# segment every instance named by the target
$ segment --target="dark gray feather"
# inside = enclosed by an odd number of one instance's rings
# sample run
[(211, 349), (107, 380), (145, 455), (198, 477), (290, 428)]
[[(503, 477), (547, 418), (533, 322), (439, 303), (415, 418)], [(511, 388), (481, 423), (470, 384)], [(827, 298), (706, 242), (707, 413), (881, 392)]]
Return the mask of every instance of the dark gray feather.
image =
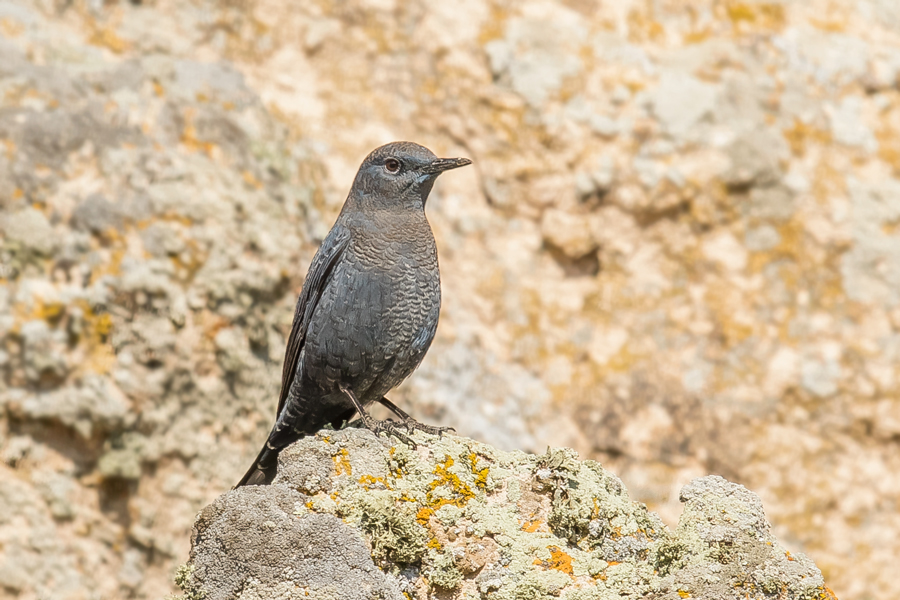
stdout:
[(296, 306), (291, 332), (288, 339), (282, 376), (282, 382), (276, 419), (281, 415), (290, 389), (297, 372), (297, 363), (303, 347), (311, 318), (324, 288), (327, 284), (334, 267), (350, 241), (351, 235), (349, 230), (337, 224), (324, 239), (311, 264)]
[[(425, 201), (439, 172), (468, 164), (468, 159), (439, 159), (423, 146), (400, 141), (374, 150), (363, 162), (337, 221), (312, 261), (297, 304), (286, 350), (276, 420), (257, 459), (238, 485), (271, 483), (276, 475), (278, 455), (285, 446), (328, 425), (337, 426), (357, 412), (370, 430), (390, 431), (392, 426), (370, 418), (364, 407), (384, 400), (383, 396), (411, 374), (421, 362), (436, 331), (440, 307), (440, 282), (435, 241), (425, 215)], [(403, 424), (434, 432), (439, 429), (421, 425), (407, 416)]]

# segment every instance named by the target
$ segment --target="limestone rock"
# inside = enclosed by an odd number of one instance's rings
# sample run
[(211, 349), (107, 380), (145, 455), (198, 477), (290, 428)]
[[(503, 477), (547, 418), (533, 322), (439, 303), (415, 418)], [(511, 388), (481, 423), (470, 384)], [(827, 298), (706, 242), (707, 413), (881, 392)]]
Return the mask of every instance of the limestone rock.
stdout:
[(296, 267), (309, 261), (315, 248), (308, 233), (318, 166), (246, 86), (242, 75), (226, 63), (199, 62), (160, 53), (127, 59), (106, 55), (67, 28), (64, 14), (48, 20), (42, 8), (0, 2), (0, 20), (20, 33), (1, 42), (0, 187), (4, 189), (0, 217), (0, 448), (4, 514), (0, 521), (0, 591), (24, 598), (158, 597), (171, 587), (171, 574), (186, 550), (191, 517), (207, 500), (204, 488), (217, 471), (242, 468), (240, 435), (229, 452), (215, 441), (231, 422), (255, 429), (257, 404), (274, 395), (285, 331), (304, 272)]
[(665, 73), (652, 95), (653, 111), (672, 137), (682, 137), (691, 132), (703, 118), (711, 115), (716, 102), (717, 92), (716, 87), (683, 73)]
[[(341, 206), (357, 165), (372, 148), (394, 139), (415, 139), (448, 156), (470, 156), (478, 167), (437, 184), (427, 209), (438, 243), (444, 289), (441, 323), (429, 356), (391, 399), (420, 419), (449, 426), (504, 450), (570, 446), (619, 474), (631, 493), (674, 526), (681, 511), (676, 490), (705, 473), (721, 473), (763, 495), (774, 532), (814, 558), (841, 598), (900, 597), (900, 581), (892, 575), (900, 550), (898, 433), (900, 429), (900, 230), (896, 199), (900, 193), (900, 4), (891, 0), (723, 1), (679, 3), (513, 0), (288, 2), (162, 2), (17, 0), (0, 2), (0, 467), (16, 517), (0, 523), (0, 578), (19, 598), (84, 598), (90, 590), (105, 597), (157, 598), (171, 588), (171, 573), (187, 553), (192, 515), (240, 476), (272, 424), (286, 331), (308, 262)], [(583, 216), (590, 230), (563, 231), (555, 244), (543, 220), (555, 214)], [(468, 572), (493, 551), (486, 544), (459, 569)], [(327, 483), (311, 474), (310, 490)]]
[(247, 487), (236, 490), (201, 511), (194, 528), (191, 581), (217, 582), (214, 586), (202, 587), (208, 600), (222, 600), (239, 597), (244, 599), (277, 597), (286, 592), (290, 596), (345, 598), (349, 600), (402, 599), (397, 582), (376, 568), (360, 533), (330, 514), (310, 514), (297, 519), (297, 511), (304, 511), (307, 498), (287, 486), (277, 485), (270, 487)]
[(623, 597), (742, 599), (746, 597), (808, 599), (829, 597), (819, 571), (807, 557), (784, 550), (772, 535), (758, 496), (715, 475), (697, 479), (682, 489), (683, 515), (673, 532), (642, 504), (632, 501), (620, 480), (593, 461), (580, 461), (574, 451), (562, 447), (539, 455), (502, 451), (466, 438), (417, 434), (418, 448), (396, 445), (365, 430), (323, 431), (290, 446), (279, 458), (279, 474), (271, 487), (242, 487), (226, 493), (200, 512), (194, 525), (190, 560), (179, 572), (179, 582), (187, 597), (223, 600), (262, 598), (430, 598), (436, 595), (497, 600), (554, 597), (582, 600)]
[(0, 224), (9, 242), (21, 244), (25, 248), (46, 256), (51, 254), (55, 247), (57, 242), (52, 228), (44, 214), (33, 208), (27, 208), (5, 216)]
[(572, 214), (554, 209), (545, 212), (541, 225), (542, 234), (545, 241), (561, 251), (571, 259), (578, 259), (597, 249), (597, 244), (592, 237), (590, 224), (586, 215)]

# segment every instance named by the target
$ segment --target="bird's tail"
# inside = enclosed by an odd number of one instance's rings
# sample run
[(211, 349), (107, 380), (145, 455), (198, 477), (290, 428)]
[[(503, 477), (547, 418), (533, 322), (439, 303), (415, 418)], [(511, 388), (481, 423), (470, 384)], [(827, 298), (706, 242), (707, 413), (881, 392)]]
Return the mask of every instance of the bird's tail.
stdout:
[(266, 442), (250, 468), (240, 481), (232, 489), (247, 485), (267, 485), (271, 484), (277, 472), (277, 461), (281, 448), (270, 448)]

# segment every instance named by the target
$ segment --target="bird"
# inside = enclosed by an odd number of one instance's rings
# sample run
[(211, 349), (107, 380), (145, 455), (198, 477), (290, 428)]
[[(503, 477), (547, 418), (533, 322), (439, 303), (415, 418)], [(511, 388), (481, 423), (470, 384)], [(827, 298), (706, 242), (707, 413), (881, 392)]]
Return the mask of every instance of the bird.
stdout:
[[(441, 298), (439, 269), (435, 238), (425, 214), (426, 201), (440, 173), (471, 164), (468, 158), (439, 158), (426, 147), (410, 142), (394, 142), (376, 148), (363, 160), (337, 219), (314, 256), (296, 304), (292, 326), (287, 343), (276, 419), (265, 443), (249, 470), (235, 487), (270, 484), (275, 478), (279, 452), (290, 444), (327, 426), (337, 428), (358, 414), (363, 425), (377, 434), (384, 432), (411, 441), (398, 430), (401, 424), (408, 432), (417, 429), (439, 434), (450, 429), (421, 424), (384, 397), (418, 367), (430, 346), (437, 330)], [(365, 409), (376, 401), (398, 416), (400, 421), (376, 420)]]

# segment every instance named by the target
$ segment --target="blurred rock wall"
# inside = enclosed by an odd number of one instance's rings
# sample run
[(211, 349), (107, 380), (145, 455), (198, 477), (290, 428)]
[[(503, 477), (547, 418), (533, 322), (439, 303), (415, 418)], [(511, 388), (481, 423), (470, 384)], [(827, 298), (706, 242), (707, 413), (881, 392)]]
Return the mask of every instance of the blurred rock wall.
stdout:
[(893, 599), (900, 591), (892, 570), (900, 550), (900, 371), (900, 6), (892, 0), (538, 2), (353, 0), (341, 2), (0, 1), (0, 226), (3, 230), (0, 299), (0, 478), (0, 572), (0, 597), (159, 597), (186, 554), (193, 514), (239, 478), (271, 424), (285, 335), (308, 261), (338, 211), (357, 165), (372, 147), (394, 139), (413, 139), (446, 156), (469, 155), (476, 167), (442, 179), (428, 205), (442, 263), (444, 305), (437, 339), (423, 366), (392, 399), (421, 417), (506, 449), (570, 445), (620, 475), (633, 494), (675, 524), (680, 486), (699, 474), (719, 473), (759, 493), (781, 542), (811, 555), (839, 597)]

